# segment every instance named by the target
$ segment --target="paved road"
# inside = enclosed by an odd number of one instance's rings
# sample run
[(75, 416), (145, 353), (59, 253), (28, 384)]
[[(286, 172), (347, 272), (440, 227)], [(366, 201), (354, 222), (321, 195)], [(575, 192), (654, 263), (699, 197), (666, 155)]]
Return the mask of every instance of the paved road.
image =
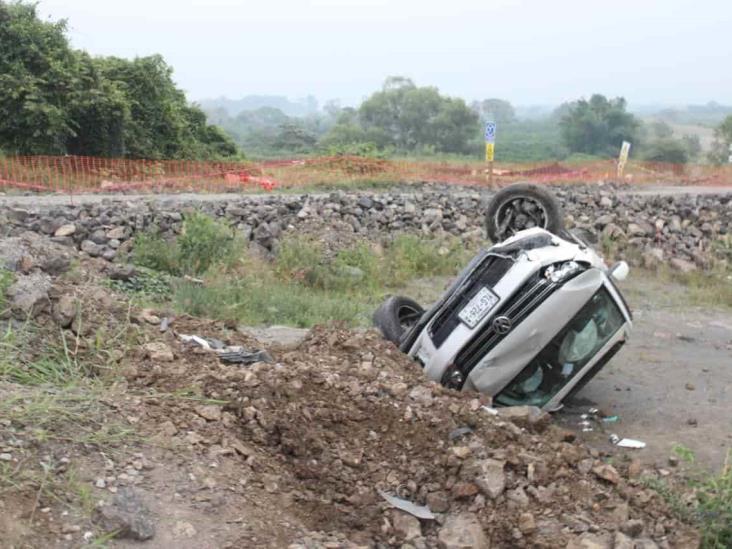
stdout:
[[(9, 204), (22, 207), (65, 205), (74, 204), (99, 203), (105, 200), (112, 200), (135, 201), (142, 200), (182, 202), (189, 201), (202, 201), (213, 202), (234, 200), (241, 197), (262, 198), (273, 196), (272, 194), (252, 193), (181, 193), (177, 194), (87, 194), (71, 195), (65, 194), (49, 195), (0, 195), (0, 205)], [(732, 194), (732, 186), (638, 186), (618, 191), (619, 194), (630, 194), (642, 196), (655, 195), (663, 196), (689, 194), (699, 195), (716, 194)], [(458, 194), (475, 192), (482, 190), (477, 188), (473, 190), (461, 190)], [(310, 196), (326, 196), (330, 193), (306, 193)], [(397, 192), (405, 192), (404, 187), (400, 187)], [(290, 196), (299, 196), (296, 192)], [(360, 192), (356, 187), (353, 192)]]

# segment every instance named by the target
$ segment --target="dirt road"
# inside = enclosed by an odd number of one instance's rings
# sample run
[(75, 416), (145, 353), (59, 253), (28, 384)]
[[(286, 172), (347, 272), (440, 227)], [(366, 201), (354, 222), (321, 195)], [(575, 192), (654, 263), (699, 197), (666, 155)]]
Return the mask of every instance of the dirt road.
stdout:
[[(646, 463), (666, 466), (675, 446), (680, 445), (690, 448), (696, 454), (696, 463), (709, 470), (719, 470), (723, 465), (732, 444), (732, 310), (722, 307), (714, 309), (703, 308), (690, 303), (687, 289), (683, 285), (662, 283), (648, 274), (633, 271), (624, 285), (624, 292), (634, 313), (634, 329), (631, 339), (609, 365), (581, 391), (573, 402), (555, 415), (555, 419), (567, 427), (577, 431), (579, 436), (595, 447), (627, 453), (607, 442), (610, 434), (641, 440), (648, 444), (644, 450), (628, 450), (627, 454)], [(431, 279), (412, 283), (404, 292), (422, 302), (428, 303), (437, 297), (446, 284), (446, 279)], [(593, 424), (593, 432), (583, 432), (579, 423), (590, 408), (597, 408), (609, 415), (618, 415), (618, 422)]]
[(645, 461), (664, 464), (677, 444), (688, 447), (695, 453), (697, 463), (710, 470), (718, 470), (723, 466), (726, 455), (732, 446), (732, 317), (732, 310), (721, 308), (711, 310), (688, 304), (685, 287), (678, 285), (665, 285), (649, 277), (628, 280), (626, 293), (635, 314), (634, 331), (631, 340), (606, 369), (582, 390), (573, 405), (558, 415), (559, 421), (576, 428), (581, 415), (593, 406), (619, 418), (619, 422), (596, 425), (593, 432), (579, 433), (590, 442), (605, 447), (610, 433), (647, 442), (646, 449), (627, 451)]

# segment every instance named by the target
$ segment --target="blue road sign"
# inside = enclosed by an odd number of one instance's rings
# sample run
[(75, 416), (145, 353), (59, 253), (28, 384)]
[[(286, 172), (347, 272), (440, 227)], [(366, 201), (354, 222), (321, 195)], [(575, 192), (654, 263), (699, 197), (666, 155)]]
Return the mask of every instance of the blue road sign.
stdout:
[(495, 141), (496, 127), (496, 123), (492, 121), (488, 121), (490, 122), (486, 122), (485, 129), (485, 139), (486, 143), (494, 143)]

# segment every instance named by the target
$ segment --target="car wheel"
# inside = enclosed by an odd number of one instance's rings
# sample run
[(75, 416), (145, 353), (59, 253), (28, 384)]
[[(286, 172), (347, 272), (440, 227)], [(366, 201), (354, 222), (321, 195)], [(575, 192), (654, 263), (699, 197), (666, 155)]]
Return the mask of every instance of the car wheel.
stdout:
[(373, 323), (381, 332), (386, 339), (398, 345), (406, 332), (419, 321), (425, 310), (415, 301), (409, 298), (401, 296), (392, 296), (385, 301), (375, 312), (373, 316)]
[(563, 215), (561, 207), (556, 199), (550, 192), (543, 188), (532, 184), (515, 184), (502, 189), (495, 194), (488, 206), (486, 213), (486, 227), (488, 238), (495, 243), (500, 242), (522, 230), (538, 226), (555, 234), (559, 234), (564, 230)]

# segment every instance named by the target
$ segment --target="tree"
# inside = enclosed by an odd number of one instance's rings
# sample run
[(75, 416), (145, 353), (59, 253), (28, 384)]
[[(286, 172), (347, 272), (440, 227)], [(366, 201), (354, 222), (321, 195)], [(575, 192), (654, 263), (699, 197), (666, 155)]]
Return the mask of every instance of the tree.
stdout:
[(412, 151), (431, 148), (438, 151), (460, 153), (469, 152), (471, 142), (478, 130), (478, 116), (470, 110), (462, 99), (444, 97), (433, 87), (418, 87), (410, 79), (402, 77), (389, 77), (385, 82), (381, 90), (371, 95), (358, 109), (358, 121), (366, 133), (386, 139), (386, 143), (379, 143), (380, 146), (391, 146), (402, 151)]
[(208, 125), (200, 108), (188, 104), (183, 93), (172, 80), (172, 68), (158, 55), (129, 60), (110, 57), (93, 58), (84, 52), (71, 49), (65, 34), (66, 22), (42, 22), (37, 15), (35, 5), (21, 2), (7, 3), (0, 0), (0, 149), (20, 154), (67, 154), (161, 158), (205, 158), (236, 155), (238, 151), (232, 140), (217, 128)]
[(684, 164), (688, 162), (689, 158), (689, 152), (685, 143), (681, 140), (670, 137), (665, 137), (654, 140), (648, 147), (643, 156), (645, 160), (656, 162), (663, 162), (677, 164)]
[(73, 123), (67, 108), (67, 96), (78, 87), (77, 76), (77, 59), (68, 46), (65, 36), (66, 25), (65, 21), (50, 23), (39, 21), (34, 4), (8, 3), (0, 1), (0, 147), (8, 151), (32, 154), (57, 154), (65, 152), (65, 141), (74, 134)]
[(597, 155), (613, 156), (617, 154), (623, 141), (635, 141), (639, 125), (634, 116), (626, 111), (626, 101), (622, 98), (608, 99), (602, 95), (594, 94), (589, 101), (581, 99), (569, 105), (560, 121), (560, 129), (562, 138), (569, 151)]
[(509, 124), (516, 121), (516, 117), (515, 110), (509, 101), (493, 98), (491, 99), (486, 99), (482, 101), (473, 103), (472, 107), (480, 116), (482, 120), (486, 121), (490, 120), (496, 122), (500, 125)]
[(728, 162), (729, 157), (732, 152), (730, 152), (730, 147), (732, 144), (732, 115), (728, 115), (724, 120), (715, 130), (715, 138), (709, 156), (710, 161), (719, 164)]

